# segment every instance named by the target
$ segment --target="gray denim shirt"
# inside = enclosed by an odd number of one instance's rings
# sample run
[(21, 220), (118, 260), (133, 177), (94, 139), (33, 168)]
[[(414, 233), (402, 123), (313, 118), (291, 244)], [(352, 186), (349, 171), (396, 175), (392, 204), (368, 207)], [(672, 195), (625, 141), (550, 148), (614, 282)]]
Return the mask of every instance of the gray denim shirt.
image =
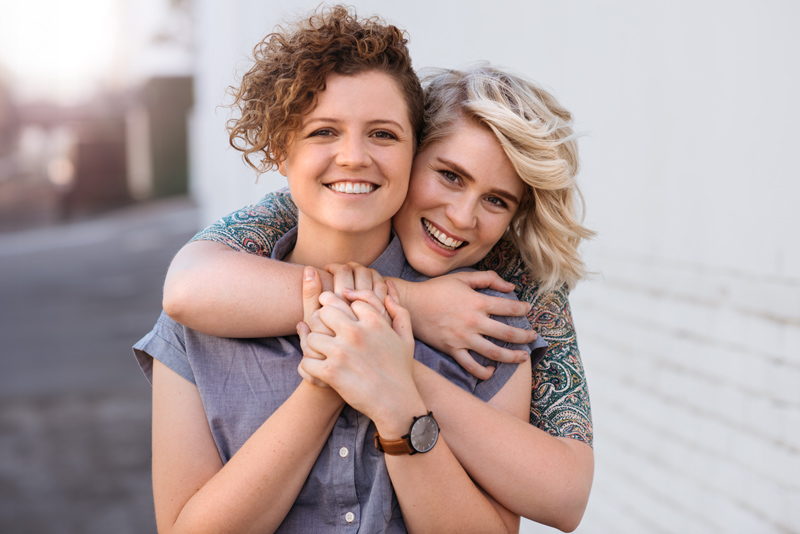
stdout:
[[(197, 386), (202, 399), (211, 431), (223, 462), (227, 462), (271, 414), (275, 412), (294, 391), (302, 380), (296, 369), (302, 356), (298, 336), (254, 339), (232, 339), (209, 336), (178, 324), (162, 313), (155, 327), (134, 346), (134, 352), (148, 380), (152, 381), (152, 362), (154, 358)], [(373, 442), (375, 426), (367, 417), (346, 405), (294, 504), (278, 530), (283, 533), (334, 532), (396, 533), (406, 531), (382, 454), (375, 449)], [(489, 380), (481, 381), (466, 372), (450, 357), (417, 341), (414, 357), (482, 400), (488, 400), (501, 389), (516, 369), (516, 365), (500, 364)], [(426, 279), (406, 263), (399, 240), (394, 238), (387, 249), (371, 266), (383, 275), (418, 281)], [(277, 243), (273, 253), (273, 259), (283, 259), (294, 246), (297, 232), (295, 228)], [(540, 339), (532, 346), (518, 347), (530, 351), (533, 347), (535, 359), (544, 353), (547, 343)], [(512, 325), (531, 328), (524, 318), (496, 318)], [(495, 365), (490, 360), (474, 355), (481, 365)]]

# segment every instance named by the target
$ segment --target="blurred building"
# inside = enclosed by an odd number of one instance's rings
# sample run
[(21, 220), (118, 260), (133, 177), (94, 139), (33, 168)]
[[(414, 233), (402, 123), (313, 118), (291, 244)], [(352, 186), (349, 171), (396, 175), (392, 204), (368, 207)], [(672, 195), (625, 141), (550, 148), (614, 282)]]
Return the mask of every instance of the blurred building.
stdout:
[(187, 194), (189, 181), (188, 150), (188, 120), (193, 101), (189, 23), (189, 1), (154, 0), (134, 2), (117, 0), (120, 32), (115, 61), (104, 82), (98, 84), (94, 92), (74, 101), (47, 97), (48, 92), (40, 90), (34, 99), (14, 100), (13, 85), (0, 83), (0, 230), (10, 230), (91, 214), (148, 198)]

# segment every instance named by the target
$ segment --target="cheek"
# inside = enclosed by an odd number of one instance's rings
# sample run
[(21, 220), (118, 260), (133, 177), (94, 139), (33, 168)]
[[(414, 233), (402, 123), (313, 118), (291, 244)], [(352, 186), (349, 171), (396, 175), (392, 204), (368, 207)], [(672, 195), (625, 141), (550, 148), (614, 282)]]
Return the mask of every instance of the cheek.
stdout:
[(437, 177), (424, 176), (412, 176), (409, 186), (409, 189), (406, 203), (413, 209), (430, 209), (436, 206), (445, 196), (448, 192), (447, 188), (443, 187)]
[(512, 216), (493, 214), (488, 218), (487, 223), (484, 227), (484, 231), (482, 234), (482, 246), (487, 249), (486, 252), (492, 248), (504, 235), (512, 220)]

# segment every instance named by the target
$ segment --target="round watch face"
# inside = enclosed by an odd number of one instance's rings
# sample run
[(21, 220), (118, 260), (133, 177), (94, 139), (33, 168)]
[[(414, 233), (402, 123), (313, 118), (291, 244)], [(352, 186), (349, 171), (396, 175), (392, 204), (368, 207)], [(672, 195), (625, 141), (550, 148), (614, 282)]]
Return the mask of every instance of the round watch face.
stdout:
[(437, 440), (439, 431), (438, 426), (433, 417), (428, 414), (417, 419), (412, 426), (410, 433), (410, 438), (411, 444), (415, 451), (422, 453), (427, 452), (433, 448)]

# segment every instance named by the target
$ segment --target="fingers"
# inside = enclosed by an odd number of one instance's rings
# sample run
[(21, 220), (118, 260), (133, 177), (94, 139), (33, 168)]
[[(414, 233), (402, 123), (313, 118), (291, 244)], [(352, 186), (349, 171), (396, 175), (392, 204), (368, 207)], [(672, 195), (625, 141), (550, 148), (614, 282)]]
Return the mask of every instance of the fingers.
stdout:
[(321, 363), (317, 360), (303, 358), (298, 366), (298, 372), (304, 380), (315, 386), (329, 388), (332, 387), (314, 375), (319, 373), (319, 366), (313, 363), (314, 362)]
[(409, 312), (399, 304), (399, 297), (395, 285), (390, 281), (387, 282), (388, 294), (385, 300), (386, 310), (392, 320), (392, 325), (395, 331), (406, 342), (414, 343), (411, 321)]
[(467, 349), (471, 350), (491, 360), (506, 363), (521, 363), (527, 360), (529, 356), (527, 352), (521, 349), (515, 350), (499, 346), (481, 336), (475, 336), (469, 340)]
[(304, 357), (323, 360), (326, 358), (323, 354), (317, 352), (309, 347), (308, 342), (308, 336), (311, 332), (308, 325), (303, 322), (297, 324), (297, 332), (300, 339), (301, 349)]
[[(505, 342), (523, 345), (530, 343), (537, 339), (538, 335), (534, 330), (515, 327), (487, 317), (481, 319), (477, 330), (479, 334)], [(493, 315), (501, 315), (498, 312)]]
[(459, 349), (453, 353), (454, 359), (469, 373), (479, 379), (485, 380), (491, 377), (494, 371), (494, 368), (485, 367), (477, 363), (473, 357), (469, 353), (466, 349)]
[(484, 302), (484, 308), (487, 313), (499, 316), (509, 316), (522, 317), (527, 315), (530, 310), (530, 304), (523, 301), (512, 300), (507, 298), (482, 294), (478, 293)]
[(490, 288), (503, 293), (514, 291), (515, 285), (504, 280), (494, 271), (475, 271), (473, 272), (467, 272), (457, 273), (453, 275), (460, 279), (474, 289)]
[(322, 282), (318, 272), (313, 267), (306, 267), (304, 271), (302, 291), (303, 307), (303, 319), (306, 323), (310, 324), (311, 315), (320, 308), (319, 296), (322, 292)]
[(388, 287), (384, 279), (378, 272), (373, 269), (369, 269), (372, 275), (372, 290), (382, 304), (388, 293)]
[(367, 289), (372, 290), (374, 285), (374, 273), (381, 279), (383, 278), (373, 270), (356, 263), (351, 262), (347, 265), (353, 270), (354, 284), (355, 282), (354, 289)]
[(344, 289), (367, 290), (372, 290), (376, 292), (381, 300), (385, 297), (386, 292), (385, 285), (383, 278), (376, 270), (369, 268), (355, 262), (349, 262), (346, 264), (341, 264), (335, 263), (327, 265), (326, 268), (333, 276), (334, 280), (334, 293), (341, 297)]
[(383, 298), (371, 290), (346, 290), (343, 295), (352, 303), (358, 301), (366, 303), (370, 305), (388, 320), (390, 320), (385, 308), (384, 302), (385, 294)]
[(308, 347), (307, 338), (310, 332), (308, 325), (302, 322), (297, 325), (297, 331), (300, 338), (301, 347), (303, 352), (303, 358), (298, 366), (298, 372), (304, 380), (315, 386), (322, 387), (330, 387), (329, 385), (308, 373), (303, 367), (303, 363), (307, 358), (325, 360), (324, 356), (314, 351)]
[(350, 305), (347, 301), (331, 292), (324, 292), (319, 296), (319, 301), (322, 306), (337, 309), (352, 320), (356, 320), (356, 317), (352, 310)]
[(340, 298), (343, 296), (343, 291), (345, 288), (350, 289), (355, 289), (355, 282), (354, 273), (351, 267), (346, 264), (332, 264), (325, 267), (333, 275), (334, 283), (334, 289), (333, 293)]

